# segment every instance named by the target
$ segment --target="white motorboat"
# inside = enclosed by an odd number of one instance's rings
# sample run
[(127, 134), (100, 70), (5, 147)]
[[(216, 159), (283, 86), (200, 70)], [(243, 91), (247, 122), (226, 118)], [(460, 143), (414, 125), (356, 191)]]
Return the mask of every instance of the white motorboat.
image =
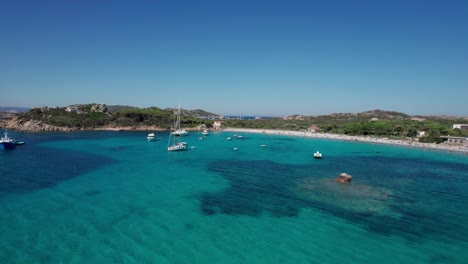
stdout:
[(155, 141), (156, 139), (155, 134), (153, 133), (149, 133), (147, 136), (147, 140), (150, 141)]
[(314, 158), (317, 159), (321, 159), (322, 157), (322, 153), (321, 153), (318, 151), (316, 151), (313, 155)]

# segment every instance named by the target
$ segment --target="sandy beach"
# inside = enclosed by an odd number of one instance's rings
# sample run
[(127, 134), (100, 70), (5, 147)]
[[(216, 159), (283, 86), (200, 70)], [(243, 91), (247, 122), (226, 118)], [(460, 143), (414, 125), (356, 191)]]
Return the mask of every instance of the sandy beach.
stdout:
[(459, 152), (468, 153), (468, 146), (456, 146), (444, 144), (426, 143), (422, 143), (409, 140), (397, 140), (385, 138), (381, 138), (368, 136), (352, 136), (340, 134), (322, 133), (317, 133), (296, 131), (280, 130), (256, 129), (232, 128), (226, 128), (222, 130), (227, 132), (246, 133), (254, 133), (274, 135), (296, 136), (299, 137), (322, 138), (338, 140), (354, 141), (363, 142), (382, 144), (386, 144), (399, 145), (409, 147), (428, 148), (432, 149), (436, 149), (448, 151), (455, 151)]

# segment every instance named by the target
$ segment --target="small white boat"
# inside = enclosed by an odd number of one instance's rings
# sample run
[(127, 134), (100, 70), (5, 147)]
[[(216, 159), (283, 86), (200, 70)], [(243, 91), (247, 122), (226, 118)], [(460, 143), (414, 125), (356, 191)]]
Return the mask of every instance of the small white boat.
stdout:
[(205, 136), (208, 136), (209, 134), (208, 130), (205, 130), (201, 133)]
[(227, 140), (230, 141), (231, 141), (231, 137), (227, 137)]
[(317, 159), (321, 159), (322, 157), (322, 153), (321, 153), (318, 151), (316, 151), (313, 155), (314, 158)]
[(238, 135), (237, 137), (238, 139), (242, 139), (245, 138), (241, 135)]
[(263, 144), (259, 146), (263, 147), (267, 147), (267, 145)]
[(147, 136), (147, 140), (150, 141), (155, 141), (156, 139), (155, 134), (153, 133), (149, 133)]

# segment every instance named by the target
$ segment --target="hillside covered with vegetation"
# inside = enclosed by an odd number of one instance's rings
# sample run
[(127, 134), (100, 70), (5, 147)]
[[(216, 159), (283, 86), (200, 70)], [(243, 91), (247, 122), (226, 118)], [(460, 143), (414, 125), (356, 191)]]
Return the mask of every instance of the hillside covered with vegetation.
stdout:
[[(253, 119), (255, 120), (229, 119), (223, 121), (223, 127), (265, 129), (275, 129), (305, 131), (312, 126), (320, 127), (320, 132), (353, 135), (376, 136), (394, 138), (416, 138), (422, 131), (426, 133), (419, 138), (420, 142), (441, 142), (440, 136), (459, 136), (468, 137), (468, 130), (452, 129), (453, 124), (468, 124), (468, 117), (430, 116), (413, 116), (393, 111), (374, 110), (360, 113), (336, 113), (328, 115), (310, 116), (294, 115), (281, 118)], [(18, 114), (18, 119), (27, 121), (32, 120), (53, 126), (80, 129), (91, 129), (103, 127), (130, 127), (153, 126), (163, 129), (170, 129), (174, 122), (174, 108), (162, 109), (157, 107), (143, 108), (128, 106), (108, 106), (100, 104), (73, 105), (73, 111), (66, 111), (66, 108), (34, 108), (27, 112)], [(220, 119), (221, 116), (202, 110), (181, 110), (181, 126), (191, 128), (203, 125), (209, 128), (213, 125), (214, 119)]]
[(305, 131), (311, 126), (317, 126), (321, 128), (320, 132), (354, 135), (375, 136), (394, 138), (399, 138), (416, 137), (420, 131), (424, 131), (425, 135), (420, 138), (420, 142), (441, 142), (440, 136), (468, 136), (468, 130), (452, 129), (453, 124), (464, 124), (468, 123), (467, 118), (457, 117), (425, 116), (412, 116), (402, 113), (390, 111), (374, 110), (355, 114), (351, 113), (341, 113), (317, 116), (306, 116), (296, 115), (279, 118), (248, 120), (226, 120), (223, 126), (239, 128), (278, 129)]
[[(123, 127), (144, 126), (156, 126), (164, 129), (168, 129), (174, 124), (174, 109), (161, 109), (157, 107), (143, 108), (139, 108), (127, 106), (110, 106), (94, 104), (87, 104), (83, 105), (74, 105), (75, 109), (72, 111), (66, 111), (66, 108), (49, 108), (45, 107), (32, 109), (29, 111), (18, 115), (18, 119), (39, 121), (52, 126), (73, 128), (86, 129), (98, 128), (105, 126)], [(200, 125), (211, 126), (214, 121), (205, 120), (200, 117), (200, 110), (194, 110), (194, 114), (189, 110), (183, 110), (181, 116), (181, 126), (188, 127), (195, 127)], [(216, 116), (214, 113), (202, 112), (214, 116)]]

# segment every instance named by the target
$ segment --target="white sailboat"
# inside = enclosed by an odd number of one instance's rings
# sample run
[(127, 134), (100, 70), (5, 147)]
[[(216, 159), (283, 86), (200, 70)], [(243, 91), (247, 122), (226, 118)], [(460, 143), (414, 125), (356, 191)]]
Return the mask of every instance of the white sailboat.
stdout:
[(180, 136), (180, 137), (184, 136), (188, 136), (189, 134), (189, 132), (185, 129), (180, 127), (180, 122), (181, 110), (180, 103), (179, 106), (178, 111), (179, 112), (175, 113), (176, 117), (175, 124), (175, 130), (170, 133), (175, 136)]
[[(176, 151), (187, 150), (188, 146), (189, 145), (185, 142), (179, 142), (177, 138), (181, 136), (182, 136), (181, 132), (185, 131), (187, 133), (184, 135), (188, 135), (188, 132), (184, 130), (186, 129), (181, 130), (180, 127), (180, 104), (177, 112), (174, 112), (175, 116), (174, 131), (170, 133), (170, 135), (168, 143), (168, 151)], [(172, 145), (171, 142), (171, 138), (172, 140)]]

